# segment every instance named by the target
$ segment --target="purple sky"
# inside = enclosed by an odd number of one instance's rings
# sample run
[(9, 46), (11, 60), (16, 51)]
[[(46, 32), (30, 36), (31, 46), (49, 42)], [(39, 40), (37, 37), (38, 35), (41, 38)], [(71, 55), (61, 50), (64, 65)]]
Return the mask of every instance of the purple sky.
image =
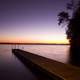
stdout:
[(70, 1), (71, 0), (0, 0), (0, 35), (1, 39), (0, 37), (0, 42), (3, 41), (11, 41), (9, 42), (13, 41), (20, 42), (18, 41), (29, 42), (50, 42), (48, 43), (53, 42), (55, 42), (57, 39), (57, 42), (62, 40), (63, 41), (64, 41), (66, 37), (65, 33), (65, 29), (60, 27), (59, 25), (58, 27), (57, 15), (59, 12), (65, 10), (66, 4), (66, 3)]

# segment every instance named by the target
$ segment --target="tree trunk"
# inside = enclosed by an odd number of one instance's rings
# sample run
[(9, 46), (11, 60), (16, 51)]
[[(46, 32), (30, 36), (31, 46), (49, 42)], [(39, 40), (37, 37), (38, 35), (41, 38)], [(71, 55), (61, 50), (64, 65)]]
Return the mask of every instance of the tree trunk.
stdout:
[(70, 48), (70, 58), (69, 63), (73, 65), (78, 66), (80, 67), (80, 48), (79, 39), (74, 39), (71, 41)]

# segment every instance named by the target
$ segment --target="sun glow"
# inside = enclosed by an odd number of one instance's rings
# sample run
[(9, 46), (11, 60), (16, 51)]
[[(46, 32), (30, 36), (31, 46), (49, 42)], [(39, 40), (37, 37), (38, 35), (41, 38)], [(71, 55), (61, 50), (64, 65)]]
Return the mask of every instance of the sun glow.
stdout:
[(33, 37), (23, 38), (17, 37), (19, 38), (15, 37), (17, 38), (13, 37), (6, 37), (8, 38), (4, 37), (6, 38), (2, 38), (1, 37), (0, 42), (4, 42), (3, 43), (5, 42), (10, 43), (42, 43), (55, 44), (53, 43), (58, 44), (68, 44), (69, 42), (65, 37), (61, 37), (57, 36), (58, 37), (54, 37), (50, 36), (52, 37), (48, 36), (40, 36), (38, 37)]

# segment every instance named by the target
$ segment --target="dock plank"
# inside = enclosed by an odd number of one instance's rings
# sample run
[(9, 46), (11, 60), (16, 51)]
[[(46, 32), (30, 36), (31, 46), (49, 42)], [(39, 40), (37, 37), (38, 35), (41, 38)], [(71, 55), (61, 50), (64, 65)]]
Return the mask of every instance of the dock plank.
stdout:
[(34, 65), (35, 64), (44, 70), (46, 70), (48, 72), (61, 78), (64, 80), (80, 80), (80, 68), (78, 68), (74, 66), (67, 64), (66, 64), (53, 60), (40, 56), (29, 52), (17, 49), (14, 49), (13, 52), (22, 56), (27, 60), (31, 61)]

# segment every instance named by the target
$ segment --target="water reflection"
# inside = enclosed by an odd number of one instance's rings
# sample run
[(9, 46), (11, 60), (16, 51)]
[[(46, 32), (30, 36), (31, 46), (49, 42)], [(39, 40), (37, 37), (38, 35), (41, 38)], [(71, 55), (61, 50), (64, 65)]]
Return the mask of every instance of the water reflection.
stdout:
[(68, 63), (69, 57), (69, 47), (71, 46), (67, 45), (21, 45), (20, 48), (21, 50), (23, 46), (25, 48), (23, 50), (31, 52), (35, 54), (43, 56), (57, 61), (64, 63)]
[[(51, 80), (48, 76), (47, 78), (45, 74), (44, 76), (41, 72), (40, 74), (38, 71), (36, 75), (36, 70), (34, 69), (30, 70), (32, 69), (29, 69), (30, 65), (29, 68), (27, 64), (27, 66), (24, 66), (23, 62), (22, 64), (21, 61), (13, 54), (12, 53), (11, 49), (15, 47), (16, 46), (10, 45), (0, 45), (0, 80)], [(69, 46), (66, 46), (62, 45), (64, 46), (58, 45), (21, 45), (17, 47), (24, 50), (26, 50), (35, 54), (47, 57), (48, 58), (49, 58), (65, 63), (67, 63), (68, 59), (68, 52)]]
[(33, 73), (26, 67), (13, 55), (12, 56), (11, 50), (11, 46), (9, 45), (3, 45), (1, 46), (0, 44), (0, 80), (38, 80), (34, 74), (33, 76)]

